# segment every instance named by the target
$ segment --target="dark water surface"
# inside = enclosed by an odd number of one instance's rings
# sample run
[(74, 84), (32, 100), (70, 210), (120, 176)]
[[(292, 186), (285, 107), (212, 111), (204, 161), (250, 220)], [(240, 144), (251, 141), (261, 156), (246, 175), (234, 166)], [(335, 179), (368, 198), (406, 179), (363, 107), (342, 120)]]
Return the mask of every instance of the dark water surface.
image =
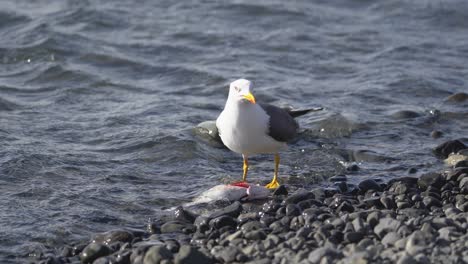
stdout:
[[(369, 177), (386, 180), (392, 177), (408, 175), (408, 168), (417, 168), (415, 175), (444, 167), (431, 153), (431, 148), (445, 140), (468, 135), (468, 106), (467, 102), (455, 103), (444, 100), (451, 94), (468, 90), (468, 2), (460, 0), (436, 1), (391, 0), (387, 1), (224, 1), (114, 1), (6, 0), (0, 3), (0, 262), (15, 262), (42, 248), (87, 240), (92, 233), (106, 231), (121, 226), (143, 228), (148, 218), (157, 216), (165, 208), (185, 202), (212, 186), (241, 176), (241, 157), (224, 149), (214, 148), (194, 135), (193, 127), (202, 121), (215, 119), (224, 105), (229, 82), (242, 77), (253, 81), (258, 100), (297, 107), (324, 106), (327, 110), (300, 118), (303, 130), (300, 137), (282, 156), (281, 175), (285, 182), (298, 186), (316, 184), (327, 186), (326, 178), (344, 172), (346, 166), (357, 164), (361, 170), (347, 174), (352, 184)], [(251, 181), (263, 183), (270, 181), (273, 166), (272, 156), (259, 156), (252, 159)], [(445, 135), (439, 139), (429, 137), (432, 130), (441, 130)]]

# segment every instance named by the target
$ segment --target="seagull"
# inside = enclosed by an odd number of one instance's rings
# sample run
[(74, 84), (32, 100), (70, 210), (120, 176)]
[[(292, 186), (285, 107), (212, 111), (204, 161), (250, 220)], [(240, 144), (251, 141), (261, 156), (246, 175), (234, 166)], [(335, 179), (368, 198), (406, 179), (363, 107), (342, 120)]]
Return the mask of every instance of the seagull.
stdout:
[(250, 155), (261, 154), (274, 154), (275, 165), (273, 178), (271, 182), (264, 187), (271, 189), (279, 188), (278, 175), (278, 171), (280, 160), (279, 151), (283, 150), (287, 148), (287, 143), (297, 135), (298, 123), (293, 119), (309, 112), (322, 110), (322, 108), (300, 110), (292, 111), (294, 110), (280, 108), (272, 105), (257, 103), (255, 98), (252, 93), (251, 82), (245, 79), (240, 79), (230, 83), (229, 94), (224, 109), (216, 120), (216, 125), (221, 139), (225, 146), (236, 153), (242, 154), (243, 160), (243, 171), (242, 182), (246, 182), (249, 167), (248, 158)]

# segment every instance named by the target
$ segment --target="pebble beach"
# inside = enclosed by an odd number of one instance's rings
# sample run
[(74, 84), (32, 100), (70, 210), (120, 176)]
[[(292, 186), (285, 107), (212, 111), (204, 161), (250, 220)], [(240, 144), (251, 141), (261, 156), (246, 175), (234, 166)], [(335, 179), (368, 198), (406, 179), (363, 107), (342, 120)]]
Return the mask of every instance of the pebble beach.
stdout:
[(348, 189), (345, 175), (329, 179), (338, 183), (336, 189), (291, 189), (283, 185), (276, 189), (268, 199), (246, 203), (221, 201), (203, 205), (204, 210), (195, 209), (191, 211), (179, 205), (163, 217), (151, 220), (143, 229), (123, 229), (110, 230), (94, 235), (89, 242), (38, 253), (36, 263), (150, 264), (163, 263), (191, 263), (195, 264), (208, 263), (322, 263), (468, 263), (468, 147), (460, 140), (450, 140), (433, 149), (434, 154), (443, 160), (456, 155), (455, 163), (442, 172), (426, 173), (418, 178), (405, 176), (382, 183), (369, 179), (360, 182), (356, 188)]

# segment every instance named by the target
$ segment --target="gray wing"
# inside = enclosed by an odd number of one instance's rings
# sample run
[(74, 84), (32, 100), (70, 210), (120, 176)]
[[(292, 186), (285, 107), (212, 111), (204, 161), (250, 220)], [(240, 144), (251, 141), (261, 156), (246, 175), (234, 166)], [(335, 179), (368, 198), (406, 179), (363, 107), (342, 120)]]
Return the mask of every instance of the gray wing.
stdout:
[(294, 118), (289, 114), (287, 110), (272, 105), (266, 104), (259, 104), (266, 112), (270, 116), (269, 129), (269, 135), (277, 141), (286, 142), (293, 139), (297, 133), (298, 125)]

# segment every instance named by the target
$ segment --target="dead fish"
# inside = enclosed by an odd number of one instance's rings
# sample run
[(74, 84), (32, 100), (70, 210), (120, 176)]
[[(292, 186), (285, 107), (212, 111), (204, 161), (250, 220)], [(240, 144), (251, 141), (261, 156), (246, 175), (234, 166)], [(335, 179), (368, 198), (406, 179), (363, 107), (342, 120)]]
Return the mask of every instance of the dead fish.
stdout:
[(244, 201), (267, 198), (270, 194), (270, 190), (269, 190), (263, 186), (257, 185), (249, 184), (245, 182), (239, 182), (226, 185), (219, 185), (215, 186), (208, 190), (202, 193), (199, 197), (195, 198), (193, 202), (187, 204), (188, 206), (203, 203), (207, 203), (220, 200), (239, 201)]

